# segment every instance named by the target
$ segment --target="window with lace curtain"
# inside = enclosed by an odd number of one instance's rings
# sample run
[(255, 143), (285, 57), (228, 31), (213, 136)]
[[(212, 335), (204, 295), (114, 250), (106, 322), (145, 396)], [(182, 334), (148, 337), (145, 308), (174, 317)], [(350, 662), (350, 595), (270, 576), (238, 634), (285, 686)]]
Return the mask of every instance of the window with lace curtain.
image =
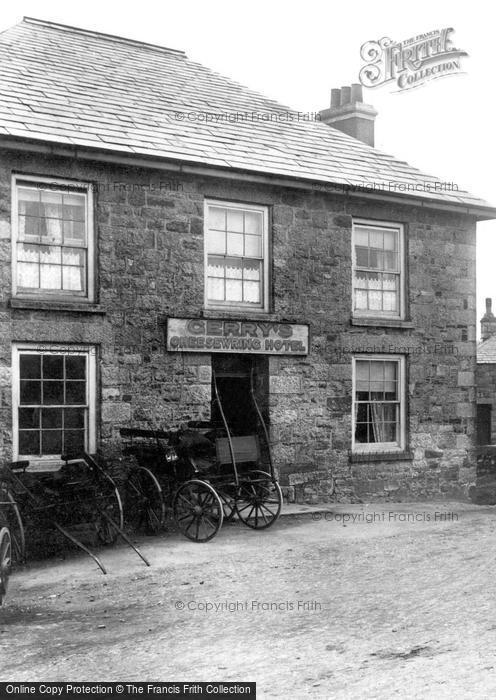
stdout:
[(354, 358), (353, 385), (353, 447), (356, 452), (398, 450), (405, 448), (405, 381), (404, 356), (363, 356)]
[(216, 308), (234, 307), (268, 310), (268, 214), (267, 207), (212, 201), (205, 204), (205, 229), (206, 289), (205, 294), (207, 307)]
[(93, 236), (91, 222), (90, 192), (87, 186), (76, 186), (72, 183), (41, 179), (26, 179), (15, 176), (13, 190), (14, 226), (15, 240), (13, 253), (14, 283), (14, 293), (18, 295), (73, 297), (89, 300), (93, 299), (92, 274)]
[(358, 316), (382, 317), (404, 319), (403, 268), (403, 227), (399, 225), (361, 221), (353, 221), (353, 315)]

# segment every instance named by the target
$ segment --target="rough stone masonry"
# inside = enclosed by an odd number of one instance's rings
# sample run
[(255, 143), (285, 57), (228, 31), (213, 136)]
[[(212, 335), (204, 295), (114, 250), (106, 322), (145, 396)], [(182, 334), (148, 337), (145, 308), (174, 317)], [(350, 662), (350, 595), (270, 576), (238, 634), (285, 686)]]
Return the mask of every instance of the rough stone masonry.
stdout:
[[(268, 320), (310, 324), (311, 348), (307, 357), (268, 356), (268, 417), (276, 467), (288, 499), (313, 502), (329, 500), (330, 474), (336, 479), (338, 498), (343, 501), (361, 499), (394, 500), (465, 497), (475, 478), (474, 440), (475, 420), (475, 219), (462, 214), (390, 202), (383, 203), (334, 193), (237, 182), (232, 179), (176, 175), (163, 171), (7, 151), (0, 153), (0, 411), (0, 456), (11, 460), (12, 414), (11, 342), (93, 343), (98, 350), (97, 403), (98, 450), (117, 465), (121, 452), (119, 427), (176, 427), (187, 419), (209, 418), (211, 393), (211, 358), (209, 354), (165, 352), (164, 331), (167, 316), (209, 317), (204, 308), (204, 199), (210, 197), (269, 206), (272, 309)], [(11, 173), (71, 178), (94, 184), (96, 243), (96, 302), (91, 305), (52, 305), (11, 299)], [(403, 222), (406, 230), (406, 266), (408, 322), (398, 327), (355, 325), (351, 322), (352, 267), (351, 252), (351, 217)], [(352, 352), (402, 352), (407, 358), (407, 450), (399, 456), (378, 455), (357, 458), (350, 454), (351, 440)]]

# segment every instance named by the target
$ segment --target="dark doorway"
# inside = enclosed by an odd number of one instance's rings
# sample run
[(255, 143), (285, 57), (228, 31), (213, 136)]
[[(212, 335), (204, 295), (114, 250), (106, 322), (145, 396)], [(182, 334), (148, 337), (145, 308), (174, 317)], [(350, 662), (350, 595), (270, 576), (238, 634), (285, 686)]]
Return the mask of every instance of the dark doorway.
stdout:
[[(215, 374), (218, 391), (225, 417), (232, 435), (237, 436), (253, 434), (257, 431), (257, 414), (251, 398), (250, 389), (250, 375), (253, 363), (251, 357), (224, 355), (213, 355), (212, 360), (213, 378)], [(221, 425), (222, 421), (218, 404), (215, 399), (215, 389), (212, 383), (212, 421), (217, 425)]]
[(478, 445), (486, 445), (491, 444), (491, 412), (492, 406), (489, 404), (477, 404), (477, 441)]

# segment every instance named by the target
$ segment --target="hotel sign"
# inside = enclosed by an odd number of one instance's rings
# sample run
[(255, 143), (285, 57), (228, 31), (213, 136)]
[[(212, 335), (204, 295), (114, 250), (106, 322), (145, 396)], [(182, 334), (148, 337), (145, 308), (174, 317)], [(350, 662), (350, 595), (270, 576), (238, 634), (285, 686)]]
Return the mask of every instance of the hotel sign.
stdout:
[(233, 353), (254, 354), (291, 355), (303, 356), (308, 354), (309, 332), (307, 325), (274, 322), (270, 321), (239, 321), (223, 319), (191, 319), (169, 318), (167, 324), (167, 350), (174, 352)]

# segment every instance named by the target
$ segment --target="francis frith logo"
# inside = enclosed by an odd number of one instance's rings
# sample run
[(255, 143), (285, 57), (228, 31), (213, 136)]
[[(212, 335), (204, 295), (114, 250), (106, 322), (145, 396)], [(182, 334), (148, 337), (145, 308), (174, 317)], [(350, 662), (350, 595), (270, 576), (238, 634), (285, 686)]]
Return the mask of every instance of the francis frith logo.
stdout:
[(361, 58), (367, 63), (360, 69), (359, 78), (362, 85), (369, 88), (381, 86), (393, 82), (397, 85), (398, 91), (402, 91), (420, 86), (433, 79), (461, 73), (461, 58), (468, 56), (466, 52), (456, 48), (452, 44), (451, 34), (455, 32), (453, 28), (444, 28), (415, 36), (400, 42), (384, 37), (377, 41), (369, 41), (361, 46)]

